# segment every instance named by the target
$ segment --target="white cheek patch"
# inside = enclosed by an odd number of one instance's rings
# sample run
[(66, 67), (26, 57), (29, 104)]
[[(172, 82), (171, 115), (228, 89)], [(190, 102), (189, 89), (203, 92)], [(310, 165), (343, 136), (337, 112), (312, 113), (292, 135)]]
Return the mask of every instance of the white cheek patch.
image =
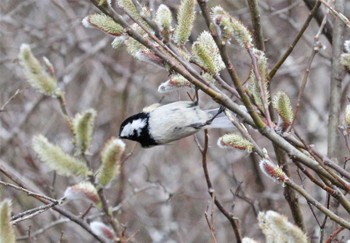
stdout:
[(124, 127), (120, 135), (123, 137), (127, 137), (133, 135), (136, 130), (137, 135), (140, 136), (142, 130), (146, 125), (146, 119), (140, 119), (142, 118), (135, 120), (130, 123), (129, 123), (126, 125)]

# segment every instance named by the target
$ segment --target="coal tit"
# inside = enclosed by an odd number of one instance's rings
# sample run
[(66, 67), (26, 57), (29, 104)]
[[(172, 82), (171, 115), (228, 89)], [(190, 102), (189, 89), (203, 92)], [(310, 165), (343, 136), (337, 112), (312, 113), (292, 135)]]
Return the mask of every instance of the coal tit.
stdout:
[(222, 109), (216, 110), (216, 114), (200, 109), (197, 102), (189, 101), (179, 101), (156, 107), (152, 110), (145, 111), (131, 116), (122, 122), (119, 133), (119, 137), (139, 142), (142, 147), (149, 147), (168, 143), (191, 135), (197, 132), (202, 128), (211, 125), (218, 114), (222, 113)]

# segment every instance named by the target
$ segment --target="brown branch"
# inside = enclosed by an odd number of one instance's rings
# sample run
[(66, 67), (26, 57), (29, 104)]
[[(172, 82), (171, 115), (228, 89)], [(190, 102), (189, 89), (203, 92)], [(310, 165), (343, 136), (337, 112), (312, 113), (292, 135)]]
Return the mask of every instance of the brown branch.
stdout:
[(213, 207), (215, 195), (212, 199), (210, 209), (210, 220), (209, 217), (209, 212), (208, 214), (209, 209), (209, 205), (208, 204), (207, 209), (204, 214), (205, 216), (206, 221), (210, 230), (212, 238), (214, 243), (217, 243), (215, 228), (214, 223), (214, 212)]
[[(14, 185), (3, 181), (0, 181), (0, 184), (4, 186), (11, 187), (17, 190), (25, 192), (27, 195), (36, 198), (41, 198), (47, 201), (49, 201), (56, 204), (60, 204), (59, 203), (57, 200), (44, 195), (30, 191), (23, 187)], [(0, 171), (4, 172), (4, 169), (0, 167)]]
[(67, 218), (62, 218), (55, 221), (45, 225), (45, 226), (34, 232), (28, 232), (28, 235), (24, 235), (22, 236), (16, 237), (16, 241), (21, 241), (28, 240), (32, 237), (36, 237), (44, 233), (49, 229), (58, 225), (61, 224), (69, 222), (69, 219)]
[[(97, 240), (100, 242), (104, 242), (102, 239), (93, 232), (88, 224), (80, 218), (65, 210), (61, 208), (57, 207), (53, 207), (52, 209), (80, 226), (84, 229), (92, 236)], [(11, 180), (19, 186), (25, 190), (31, 191), (22, 183), (21, 179), (16, 177), (15, 175), (11, 174), (5, 170), (1, 165), (0, 167), (0, 172), (2, 173)], [(33, 197), (39, 201), (43, 202), (43, 203), (47, 204), (51, 203), (48, 200), (33, 194)]]
[[(191, 71), (192, 69), (187, 65), (186, 67), (177, 61), (167, 53), (163, 53), (160, 49), (151, 42), (143, 37), (131, 28), (125, 20), (111, 9), (105, 6), (99, 6), (97, 0), (91, 0), (91, 2), (103, 12), (113, 18), (118, 23), (125, 28), (127, 34), (148, 48), (167, 63), (168, 63), (171, 69), (181, 74), (192, 83), (211, 97), (218, 103), (226, 107), (230, 110), (243, 117), (244, 121), (259, 129), (260, 133), (272, 141), (276, 143), (292, 157), (297, 159), (307, 166), (311, 168), (321, 175), (328, 179), (338, 186), (344, 186), (325, 170), (314, 160), (307, 155), (299, 151), (271, 129), (267, 127), (255, 110), (243, 88), (239, 78), (230, 61), (225, 47), (222, 44), (217, 36), (213, 36), (219, 48), (221, 55), (229, 73), (230, 77), (234, 83), (241, 98), (243, 103), (246, 107), (251, 117), (248, 116), (246, 112), (242, 111), (237, 104), (236, 104), (226, 95), (213, 89), (200, 81), (202, 79), (197, 79)], [(200, 0), (199, 3), (206, 21), (210, 23), (209, 11), (206, 6), (206, 1)]]
[[(331, 177), (337, 181), (337, 186), (339, 186), (344, 189), (350, 192), (350, 184), (346, 181), (342, 179), (344, 178), (339, 177), (339, 176), (324, 165), (323, 160), (319, 158), (314, 154), (312, 149), (308, 146), (298, 133), (295, 131), (296, 136), (298, 137), (300, 141), (304, 144), (304, 146), (309, 153), (317, 162)], [(318, 175), (324, 180), (325, 179), (322, 175)], [(328, 177), (327, 179), (329, 179)]]
[[(335, 185), (346, 187), (338, 178), (336, 178), (329, 174), (329, 171), (324, 170), (318, 163), (310, 158), (306, 154), (301, 153), (288, 143), (281, 140), (279, 135), (275, 133), (272, 129), (266, 126), (266, 125), (255, 111), (251, 103), (249, 98), (245, 92), (235, 70), (234, 70), (225, 48), (216, 34), (212, 33), (214, 39), (219, 48), (222, 57), (231, 78), (235, 85), (237, 90), (241, 97), (243, 103), (246, 107), (250, 115), (254, 122), (255, 126), (261, 134), (265, 136), (275, 143), (281, 148), (287, 152), (292, 158), (297, 157), (300, 161), (316, 171), (321, 175), (332, 181)], [(200, 6), (204, 17), (209, 28), (210, 28), (211, 22), (208, 9), (205, 1), (201, 0), (197, 0)], [(224, 103), (225, 106), (230, 109), (227, 103)], [(221, 103), (220, 100), (217, 100), (218, 103)], [(307, 159), (309, 162), (305, 163)]]
[(297, 161), (294, 161), (294, 162), (299, 169), (315, 184), (330, 194), (335, 194), (336, 192), (331, 188), (317, 179), (306, 169)]
[(337, 188), (332, 187), (331, 185), (327, 185), (319, 181), (313, 176), (302, 166), (296, 161), (294, 161), (295, 163), (304, 174), (313, 182), (324, 190), (330, 195), (338, 201), (344, 208), (349, 214), (350, 212), (350, 204), (349, 202), (343, 193)]
[[(323, 242), (324, 234), (325, 231), (324, 230), (326, 226), (327, 222), (329, 218), (326, 214), (324, 218), (324, 219), (321, 225), (320, 226), (320, 230), (321, 234), (320, 238), (320, 242)], [(327, 198), (327, 207), (329, 210), (330, 206), (330, 196), (328, 193)]]
[[(328, 3), (323, 0), (318, 0), (329, 9), (334, 16), (335, 16), (349, 28), (350, 28), (350, 20), (344, 15), (341, 13), (344, 11), (344, 2), (342, 1), (338, 1), (339, 4), (338, 7), (342, 5), (343, 5), (343, 7), (340, 8), (342, 9), (337, 8), (337, 9), (332, 8)], [(337, 26), (333, 27), (336, 28), (336, 27)], [(334, 34), (333, 37), (334, 39)], [(334, 29), (333, 30), (334, 32)]]
[(315, 160), (318, 160), (323, 161), (324, 165), (325, 165), (331, 168), (341, 175), (350, 180), (350, 173), (338, 165), (330, 159), (327, 157), (323, 155), (318, 151), (317, 151), (310, 146), (307, 146), (305, 142), (302, 143), (298, 141), (290, 134), (288, 134), (284, 133), (283, 136), (286, 140), (290, 142), (291, 144), (297, 148), (303, 149), (309, 151), (312, 156), (313, 156)]
[(54, 203), (52, 203), (37, 207), (20, 213), (11, 217), (11, 223), (15, 225), (16, 224), (19, 222), (32, 218), (37, 215), (42, 213), (58, 205), (58, 202)]
[[(320, 227), (321, 227), (321, 223), (319, 221), (319, 219), (318, 219), (314, 209), (310, 203), (307, 203), (308, 206), (318, 225)], [(305, 188), (304, 184), (304, 180), (301, 175), (300, 171), (298, 169), (297, 173), (299, 177), (301, 182), (302, 182), (302, 187)]]
[(325, 243), (332, 243), (333, 241), (340, 232), (344, 230), (344, 227), (340, 227), (334, 231), (328, 238), (328, 239), (325, 240)]
[(60, 107), (60, 108), (65, 119), (68, 124), (68, 127), (71, 128), (71, 123), (72, 121), (67, 108), (64, 94), (62, 91), (58, 94), (57, 99), (59, 103)]
[(294, 40), (287, 50), (282, 56), (281, 58), (275, 65), (270, 72), (268, 76), (268, 79), (271, 80), (275, 75), (284, 62), (288, 57), (291, 53), (297, 44), (309, 25), (319, 7), (320, 7), (321, 4), (320, 1), (317, 1), (314, 6), (304, 24), (301, 29), (298, 33)]
[(112, 227), (114, 232), (118, 235), (119, 239), (119, 242), (126, 242), (123, 234), (124, 232), (124, 231), (117, 220), (113, 217), (112, 209), (109, 206), (107, 200), (104, 195), (104, 191), (102, 187), (98, 190), (98, 194), (101, 200), (102, 206), (102, 208), (104, 212), (104, 214), (107, 218), (108, 222)]
[(241, 81), (231, 62), (226, 49), (226, 45), (222, 44), (220, 37), (215, 33), (213, 31), (211, 20), (208, 7), (207, 6), (207, 2), (204, 0), (197, 0), (208, 28), (210, 30), (213, 37), (220, 51), (220, 54), (222, 58), (229, 73), (229, 75), (235, 86), (240, 96), (243, 103), (246, 107), (250, 115), (254, 122), (255, 126), (259, 129), (263, 129), (267, 126), (262, 120), (255, 110), (248, 96), (245, 92), (242, 85)]
[[(298, 227), (299, 226), (305, 233), (306, 229), (304, 223), (304, 219), (303, 214), (301, 210), (300, 204), (297, 195), (296, 197), (296, 192), (289, 187), (284, 187), (284, 196), (286, 200), (289, 205), (294, 221)], [(277, 148), (275, 150), (277, 161), (279, 165), (287, 176), (290, 177), (290, 169), (288, 164), (287, 163), (287, 158), (286, 153), (282, 150), (281, 150)]]
[(258, 1), (256, 0), (247, 0), (249, 9), (250, 10), (250, 14), (253, 27), (253, 32), (254, 40), (256, 47), (260, 50), (265, 51), (265, 47), (264, 38), (261, 25), (260, 14), (258, 3)]
[(19, 94), (22, 92), (20, 89), (17, 89), (13, 95), (0, 107), (0, 112), (6, 111), (5, 110), (6, 106)]
[[(255, 200), (246, 196), (244, 192), (241, 188), (243, 183), (241, 182), (237, 187), (235, 191), (231, 187), (230, 191), (233, 196), (238, 198), (242, 200), (248, 204), (252, 209), (255, 216), (256, 217), (258, 217), (259, 210), (255, 207)], [(242, 194), (239, 193), (242, 192)]]
[(253, 65), (253, 70), (255, 77), (256, 77), (260, 92), (260, 96), (262, 101), (264, 112), (268, 124), (272, 129), (274, 126), (274, 124), (272, 122), (269, 108), (268, 107), (269, 102), (268, 99), (268, 94), (266, 94), (264, 87), (264, 82), (259, 72), (257, 63), (257, 59), (254, 53), (252, 48), (248, 47), (247, 46), (247, 50), (251, 58)]
[[(333, 41), (332, 58), (331, 73), (330, 96), (329, 104), (328, 127), (328, 137), (327, 141), (328, 145), (328, 150), (327, 155), (331, 158), (336, 158), (339, 153), (339, 144), (338, 146), (339, 136), (338, 129), (339, 121), (341, 98), (342, 80), (344, 76), (344, 68), (340, 61), (340, 56), (343, 51), (343, 35), (345, 26), (343, 22), (339, 18), (335, 18), (335, 24), (333, 30)], [(335, 3), (338, 11), (344, 11), (344, 0), (336, 0)]]
[(302, 96), (304, 93), (304, 92), (308, 79), (311, 68), (311, 65), (314, 59), (320, 48), (320, 45), (316, 46), (317, 44), (316, 42), (312, 52), (308, 62), (306, 70), (305, 70), (301, 85), (298, 93), (297, 102), (294, 111), (293, 119), (290, 125), (287, 129), (286, 131), (288, 134), (292, 128), (296, 120), (297, 115), (299, 110), (300, 105)]
[(306, 191), (301, 187), (296, 184), (290, 180), (286, 180), (288, 181), (285, 181), (286, 186), (290, 187), (296, 191), (304, 197), (307, 201), (309, 203), (317, 208), (323, 213), (326, 215), (332, 220), (342, 226), (348, 229), (350, 229), (350, 222), (338, 216), (330, 210), (328, 209), (319, 202), (314, 198)]
[[(215, 75), (213, 78), (218, 82), (221, 87), (229, 92), (236, 97), (239, 98), (239, 95), (236, 90), (225, 82), (220, 76), (221, 75)], [(190, 62), (201, 68), (204, 72), (208, 72), (208, 69), (194, 60), (190, 60)]]
[(204, 134), (205, 138), (203, 147), (202, 148), (199, 146), (202, 156), (202, 165), (205, 177), (206, 183), (207, 181), (208, 192), (210, 196), (214, 201), (215, 204), (220, 211), (229, 221), (234, 231), (237, 243), (240, 243), (242, 238), (241, 235), (239, 225), (235, 218), (232, 214), (228, 212), (217, 198), (215, 195), (215, 191), (214, 189), (210, 178), (208, 169), (207, 164), (208, 141), (209, 139), (207, 130), (204, 130)]
[(234, 126), (241, 134), (241, 135), (252, 143), (254, 148), (253, 150), (262, 158), (264, 158), (264, 153), (262, 149), (260, 148), (256, 142), (251, 136), (245, 127), (236, 120), (231, 112), (225, 109), (224, 112), (226, 116)]
[(38, 108), (41, 103), (46, 97), (47, 96), (42, 95), (39, 97), (34, 101), (32, 103), (18, 123), (11, 132), (10, 136), (1, 142), (0, 147), (0, 154), (1, 154), (7, 149), (9, 144), (12, 143), (20, 131), (21, 131), (22, 127), (26, 125), (28, 121), (35, 112), (33, 111), (36, 110)]
[[(330, 21), (326, 21), (325, 26), (322, 31), (322, 32), (326, 37), (330, 44), (332, 44), (332, 37), (333, 27)], [(320, 7), (319, 7), (314, 15), (315, 20), (317, 21), (320, 26), (321, 24), (324, 19), (325, 15)], [(303, 0), (305, 4), (311, 12), (314, 7), (317, 1), (318, 2), (320, 1), (318, 0)]]
[(294, 110), (294, 114), (293, 119), (290, 126), (288, 128), (286, 132), (290, 132), (296, 120), (297, 115), (299, 110), (301, 99), (305, 89), (309, 74), (311, 69), (311, 65), (316, 55), (322, 47), (322, 45), (319, 41), (320, 36), (324, 28), (327, 21), (328, 14), (325, 14), (318, 31), (314, 38), (314, 47), (310, 57), (309, 60), (307, 67), (305, 71), (300, 89), (298, 95), (297, 102), (296, 106)]
[[(117, 220), (113, 216), (113, 212), (108, 203), (107, 199), (104, 194), (104, 188), (99, 186), (96, 182), (96, 179), (94, 175), (90, 175), (89, 177), (89, 181), (97, 188), (97, 192), (102, 206), (103, 215), (107, 220), (110, 226), (112, 226), (113, 231), (116, 236), (118, 236), (118, 242), (122, 242), (122, 243), (126, 242), (124, 237), (124, 231)], [(90, 161), (84, 154), (82, 157), (89, 168), (92, 163)]]

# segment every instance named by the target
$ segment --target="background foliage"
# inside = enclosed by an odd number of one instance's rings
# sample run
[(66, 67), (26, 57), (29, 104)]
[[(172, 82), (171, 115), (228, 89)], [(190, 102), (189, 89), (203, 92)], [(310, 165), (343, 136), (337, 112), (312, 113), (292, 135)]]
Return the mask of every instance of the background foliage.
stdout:
[[(71, 115), (93, 107), (97, 112), (91, 152), (91, 161), (98, 161), (104, 142), (117, 134), (120, 124), (127, 116), (140, 111), (143, 107), (160, 101), (164, 103), (188, 98), (185, 91), (164, 96), (157, 92), (158, 85), (169, 77), (167, 72), (152, 65), (137, 61), (127, 54), (125, 48), (113, 49), (110, 44), (113, 39), (98, 31), (84, 28), (80, 22), (86, 15), (99, 11), (89, 1), (3, 0), (0, 4), (0, 107), (11, 99), (0, 113), (0, 167), (19, 177), (31, 189), (54, 198), (61, 198), (66, 188), (78, 182), (75, 178), (67, 178), (56, 175), (40, 162), (31, 148), (32, 137), (40, 133), (69, 152), (73, 150), (72, 139), (60, 109), (58, 102), (34, 91), (25, 81), (17, 59), (21, 43), (29, 43), (36, 57), (45, 56), (53, 63), (60, 87), (65, 90), (67, 107)], [(105, 192), (111, 206), (121, 204), (116, 218), (125, 225), (128, 235), (134, 237), (134, 242), (211, 242), (211, 234), (204, 215), (206, 211), (213, 214), (217, 242), (232, 242), (234, 235), (231, 227), (226, 218), (215, 208), (209, 195), (201, 163), (201, 154), (192, 136), (177, 142), (145, 150), (132, 142), (127, 142), (126, 153), (133, 152), (123, 166), (119, 177)], [(208, 166), (215, 193), (226, 208), (239, 218), (242, 235), (263, 241), (263, 236), (257, 222), (257, 212), (272, 209), (287, 216), (292, 221), (290, 209), (283, 195), (283, 187), (263, 175), (259, 170), (253, 155), (239, 151), (219, 148), (216, 144), (218, 137), (225, 131), (209, 131)], [(288, 94), (294, 108), (302, 79), (308, 68), (309, 74), (295, 126), (305, 140), (323, 154), (327, 154), (327, 131), (330, 96), (330, 79), (332, 52), (332, 45), (324, 35), (320, 36), (321, 49), (309, 66), (308, 61), (314, 47), (314, 37), (319, 29), (318, 23), (313, 20), (291, 54), (274, 77), (271, 87), (274, 94), (281, 90)], [(276, 63), (296, 36), (309, 13), (304, 1), (259, 1), (262, 27), (266, 43), (266, 54), (270, 68)], [(75, 224), (65, 221), (38, 235), (34, 242), (93, 242), (93, 238)], [(37, 232), (60, 219), (60, 215), (52, 210), (15, 225), (17, 237)], [(11, 198), (14, 214), (42, 204), (22, 192), (6, 187), (1, 187), (0, 199)], [(220, 5), (250, 29), (252, 25), (249, 10), (245, 1), (209, 1), (209, 6)], [(301, 198), (300, 203), (303, 211), (307, 235), (315, 242), (320, 242), (320, 226), (316, 223), (315, 216), (322, 222), (323, 214), (316, 210), (314, 216), (305, 200)], [(233, 45), (228, 52), (240, 77), (248, 77), (251, 62), (245, 51), (237, 45)], [(322, 204), (327, 205), (327, 197), (323, 191), (308, 181), (301, 181), (295, 166), (291, 166), (291, 177), (300, 184)], [(342, 136), (338, 134), (336, 157), (342, 166), (349, 154)], [(206, 26), (197, 6), (197, 16), (190, 40), (194, 42)], [(349, 78), (348, 74), (343, 80), (339, 109), (343, 111), (348, 102)], [(89, 207), (89, 203), (73, 202), (62, 206), (77, 215), (81, 214)], [(257, 143), (268, 150), (271, 158), (275, 159), (271, 144), (256, 131), (251, 134)], [(169, 5), (174, 17), (179, 1), (155, 1), (145, 3), (157, 7), (161, 2)], [(205, 95), (201, 95), (201, 107), (210, 109), (219, 106)], [(326, 223), (326, 238), (336, 227), (329, 219)], [(349, 232), (342, 231), (337, 238), (342, 242), (350, 237)], [(345, 3), (344, 15), (350, 12), (350, 3)], [(350, 38), (350, 31), (347, 27), (344, 40)], [(348, 214), (340, 209), (339, 214), (348, 219)], [(199, 141), (203, 142), (203, 132), (197, 134)], [(332, 24), (335, 18), (329, 15), (329, 19)], [(8, 179), (0, 174), (1, 181)], [(91, 164), (96, 169), (99, 164)]]

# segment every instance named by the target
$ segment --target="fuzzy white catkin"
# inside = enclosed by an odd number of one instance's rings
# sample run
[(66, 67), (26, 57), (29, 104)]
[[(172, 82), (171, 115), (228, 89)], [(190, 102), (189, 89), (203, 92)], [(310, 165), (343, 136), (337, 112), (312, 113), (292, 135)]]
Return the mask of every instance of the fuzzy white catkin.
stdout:
[(101, 237), (107, 242), (113, 242), (114, 236), (112, 229), (108, 227), (108, 226), (101, 222), (97, 221), (94, 221), (90, 223), (90, 227), (93, 232), (97, 235)]

